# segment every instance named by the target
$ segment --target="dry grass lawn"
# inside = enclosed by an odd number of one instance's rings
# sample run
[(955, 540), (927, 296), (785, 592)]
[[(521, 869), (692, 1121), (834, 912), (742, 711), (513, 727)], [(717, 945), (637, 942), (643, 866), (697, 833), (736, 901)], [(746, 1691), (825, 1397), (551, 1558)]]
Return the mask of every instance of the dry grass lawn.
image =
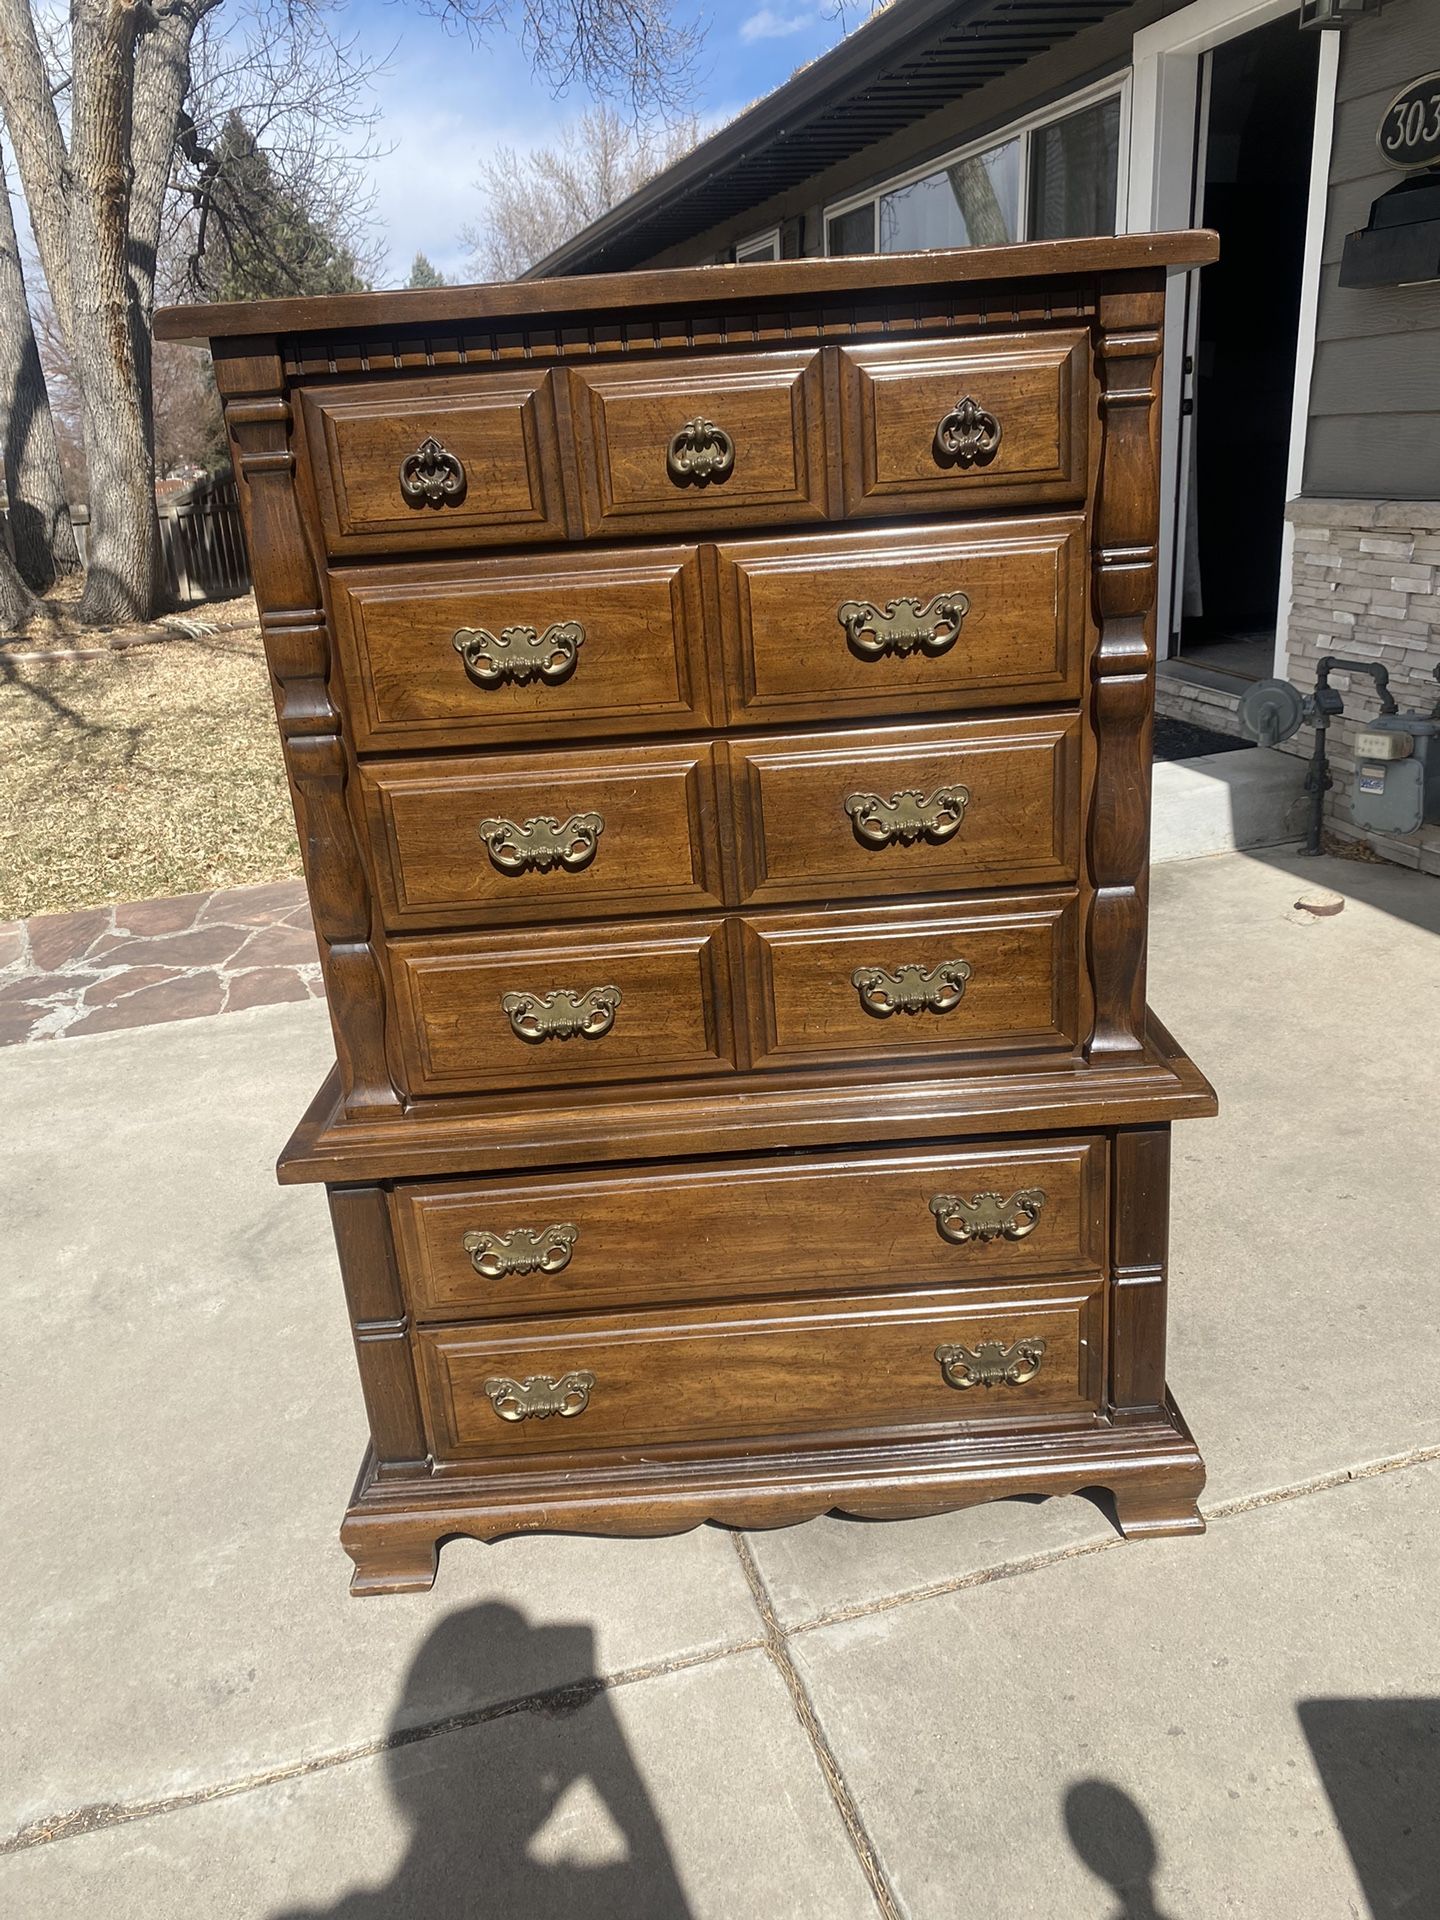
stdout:
[(243, 627), (70, 662), (27, 662), (0, 648), (0, 919), (272, 880), (300, 873), (299, 855), (258, 629)]

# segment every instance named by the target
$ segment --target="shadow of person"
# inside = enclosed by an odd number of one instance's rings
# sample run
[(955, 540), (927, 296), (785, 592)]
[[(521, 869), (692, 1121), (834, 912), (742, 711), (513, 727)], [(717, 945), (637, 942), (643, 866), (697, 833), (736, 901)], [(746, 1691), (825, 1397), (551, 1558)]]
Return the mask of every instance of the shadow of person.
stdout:
[[(384, 1886), (348, 1894), (328, 1908), (289, 1909), (273, 1920), (511, 1920), (574, 1920), (577, 1913), (602, 1920), (690, 1920), (660, 1823), (595, 1668), (593, 1632), (583, 1622), (533, 1627), (509, 1605), (483, 1604), (445, 1618), (415, 1655), (393, 1718), (384, 1759), (387, 1788), (411, 1831), (405, 1857)], [(493, 1691), (496, 1674), (508, 1699), (534, 1702), (471, 1717), (457, 1702)], [(567, 1676), (564, 1693), (542, 1692), (559, 1675)]]
[(1144, 1812), (1122, 1789), (1107, 1781), (1089, 1778), (1070, 1787), (1065, 1797), (1064, 1810), (1067, 1832), (1077, 1855), (1092, 1873), (1111, 1887), (1121, 1903), (1113, 1920), (1167, 1920), (1156, 1908), (1153, 1883), (1160, 1855)]

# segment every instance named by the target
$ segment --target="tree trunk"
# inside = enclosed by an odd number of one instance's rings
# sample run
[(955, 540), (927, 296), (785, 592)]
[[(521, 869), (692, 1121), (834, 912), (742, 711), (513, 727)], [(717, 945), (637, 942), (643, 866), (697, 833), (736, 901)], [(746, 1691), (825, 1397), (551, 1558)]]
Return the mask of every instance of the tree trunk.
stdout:
[(19, 575), (4, 539), (0, 535), (0, 634), (16, 633), (39, 605)]
[(33, 589), (44, 592), (57, 578), (77, 570), (80, 562), (63, 481), (53, 419), (28, 304), (10, 201), (3, 154), (0, 150), (0, 445), (11, 532), (19, 574)]
[(79, 611), (82, 622), (98, 625), (151, 617), (159, 600), (159, 539), (142, 379), (131, 323), (129, 253), (131, 86), (138, 7), (109, 0), (73, 0), (71, 11), (72, 60), (70, 232), (71, 349), (80, 387), (90, 494), (86, 584)]

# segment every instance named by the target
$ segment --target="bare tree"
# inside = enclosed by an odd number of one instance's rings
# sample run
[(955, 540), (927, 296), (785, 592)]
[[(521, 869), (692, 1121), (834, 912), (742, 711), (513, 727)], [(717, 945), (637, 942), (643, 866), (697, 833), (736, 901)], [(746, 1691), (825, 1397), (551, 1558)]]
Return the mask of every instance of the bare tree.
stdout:
[(535, 70), (546, 78), (558, 95), (577, 84), (597, 100), (626, 102), (635, 121), (657, 115), (664, 121), (685, 113), (693, 99), (695, 70), (703, 39), (703, 26), (677, 21), (674, 0), (425, 0), (426, 10), (483, 41), (497, 29), (516, 30)]
[(482, 279), (514, 279), (555, 247), (637, 190), (645, 181), (693, 147), (699, 136), (695, 118), (653, 131), (638, 128), (604, 105), (589, 109), (567, 126), (556, 144), (525, 152), (502, 146), (482, 166), (477, 186), (484, 198), (484, 217), (465, 227), (460, 238), (470, 250), (470, 271)]
[(38, 609), (39, 603), (20, 576), (5, 540), (0, 536), (0, 635), (16, 633)]
[(22, 579), (33, 589), (44, 592), (57, 578), (76, 570), (80, 563), (62, 474), (59, 449), (31, 313), (9, 195), (3, 149), (0, 149), (0, 449), (3, 453), (3, 484), (16, 565)]
[[(168, 206), (174, 232), (188, 231), (200, 256), (215, 205), (214, 143), (205, 133), (236, 111), (283, 178), (322, 225), (358, 216), (352, 153), (342, 151), (344, 136), (365, 123), (367, 64), (327, 24), (336, 0), (227, 0), (225, 33), (211, 25), (222, 0), (69, 0), (68, 24), (61, 25), (45, 0), (0, 0), (0, 102), (78, 399), (90, 499), (89, 567), (79, 617), (96, 625), (149, 616), (160, 596), (155, 506), (150, 325)], [(501, 27), (519, 32), (536, 67), (558, 89), (579, 82), (594, 94), (627, 98), (635, 112), (665, 110), (685, 89), (699, 34), (675, 22), (675, 0), (421, 0), (427, 10), (480, 40)]]

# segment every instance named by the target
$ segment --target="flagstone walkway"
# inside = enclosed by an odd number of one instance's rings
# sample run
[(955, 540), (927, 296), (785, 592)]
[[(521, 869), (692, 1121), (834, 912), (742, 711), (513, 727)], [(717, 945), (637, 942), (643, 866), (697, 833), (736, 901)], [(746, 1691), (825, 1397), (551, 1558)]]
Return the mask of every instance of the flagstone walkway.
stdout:
[(316, 943), (302, 881), (291, 881), (66, 912), (0, 924), (0, 1046), (144, 1026), (272, 1004), (323, 997)]

